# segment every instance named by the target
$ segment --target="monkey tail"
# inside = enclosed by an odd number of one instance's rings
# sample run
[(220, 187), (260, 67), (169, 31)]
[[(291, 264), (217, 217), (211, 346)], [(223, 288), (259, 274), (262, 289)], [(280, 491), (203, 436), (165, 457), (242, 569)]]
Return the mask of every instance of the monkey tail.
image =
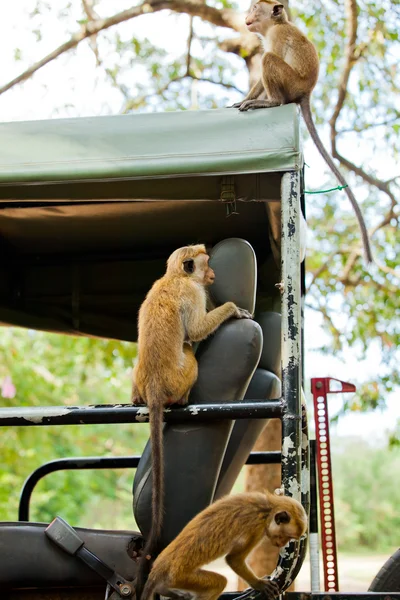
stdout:
[(155, 580), (149, 579), (148, 579), (141, 594), (141, 600), (151, 600), (154, 596), (155, 589), (157, 584)]
[(315, 127), (311, 111), (310, 100), (310, 95), (305, 95), (299, 104), (306, 124), (311, 137), (321, 155), (338, 180), (342, 186), (346, 186), (344, 190), (353, 207), (357, 217), (361, 231), (363, 242), (366, 261), (369, 263), (373, 261), (369, 238), (365, 222), (362, 213), (355, 197), (339, 170), (337, 168), (328, 152), (326, 150), (321, 140)]
[(149, 568), (154, 560), (158, 547), (162, 527), (164, 508), (164, 463), (163, 440), (163, 404), (153, 398), (149, 401), (150, 427), (150, 436), (152, 460), (152, 517), (151, 530), (142, 553), (139, 563), (136, 584), (136, 596), (140, 600), (144, 584), (149, 572)]

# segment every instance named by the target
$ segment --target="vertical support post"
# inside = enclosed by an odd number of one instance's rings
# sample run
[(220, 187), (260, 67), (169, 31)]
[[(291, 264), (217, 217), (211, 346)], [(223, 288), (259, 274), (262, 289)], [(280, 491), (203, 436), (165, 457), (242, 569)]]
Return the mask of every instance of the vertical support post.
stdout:
[(316, 440), (310, 440), (310, 501), (311, 505), (310, 509), (309, 528), (310, 567), (311, 583), (311, 592), (320, 592), (320, 579), (319, 556), (318, 516), (317, 478), (316, 469)]
[(301, 291), (300, 268), (300, 173), (295, 171), (284, 174), (282, 179), (281, 210), (281, 254), (282, 294), (282, 393), (284, 406), (282, 424), (282, 483), (286, 494), (292, 496), (301, 502), (301, 454), (302, 442), (301, 419), (301, 366), (300, 362), (301, 344)]
[[(299, 501), (302, 501), (301, 470), (302, 443), (301, 378), (301, 291), (300, 268), (300, 173), (295, 171), (284, 174), (282, 178), (281, 197), (281, 295), (282, 333), (282, 397), (283, 403), (282, 426), (282, 484), (285, 494), (293, 497)], [(277, 567), (273, 575), (282, 590), (287, 589), (300, 568), (305, 554), (305, 543), (292, 542), (281, 551)]]

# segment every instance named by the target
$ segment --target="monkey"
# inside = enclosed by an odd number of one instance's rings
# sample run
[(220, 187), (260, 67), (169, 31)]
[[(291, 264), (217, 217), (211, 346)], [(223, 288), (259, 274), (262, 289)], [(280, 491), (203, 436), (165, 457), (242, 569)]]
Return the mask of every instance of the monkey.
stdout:
[[(353, 193), (322, 143), (313, 120), (310, 103), (311, 93), (317, 83), (319, 72), (319, 58), (314, 44), (304, 36), (296, 26), (289, 22), (284, 6), (276, 0), (258, 0), (250, 10), (246, 20), (247, 29), (261, 38), (264, 48), (261, 79), (251, 88), (245, 99), (232, 105), (242, 111), (252, 109), (273, 107), (292, 102), (298, 103), (309, 132), (319, 152), (344, 189), (357, 217), (362, 236), (366, 261), (369, 263), (373, 261), (368, 232), (361, 210)], [(259, 99), (260, 94), (266, 92), (266, 99)]]
[(189, 592), (195, 595), (197, 600), (217, 600), (227, 584), (225, 576), (200, 568), (224, 555), (227, 564), (255, 590), (263, 591), (269, 599), (280, 594), (278, 585), (270, 579), (262, 579), (257, 577), (246, 564), (246, 558), (253, 548), (257, 546), (266, 535), (273, 545), (280, 548), (284, 546), (292, 539), (298, 539), (305, 534), (307, 527), (307, 516), (303, 507), (297, 500), (280, 494), (281, 490), (276, 490), (274, 494), (270, 492), (243, 493), (224, 497), (209, 506), (193, 518), (178, 535), (159, 555), (155, 561), (144, 589), (141, 600), (152, 600), (155, 593), (176, 598), (179, 592)]
[(162, 526), (164, 489), (164, 465), (162, 432), (164, 407), (172, 404), (187, 405), (189, 393), (198, 376), (198, 366), (191, 344), (205, 339), (230, 317), (251, 319), (252, 315), (247, 311), (237, 307), (235, 303), (228, 302), (206, 313), (207, 294), (205, 289), (215, 281), (215, 273), (208, 263), (209, 257), (203, 244), (181, 247), (174, 251), (168, 259), (165, 275), (154, 283), (140, 308), (138, 316), (138, 360), (133, 371), (132, 402), (136, 404), (145, 403), (149, 408), (150, 437), (152, 456), (152, 522), (150, 534), (145, 546), (139, 565), (137, 583), (139, 593), (151, 555), (156, 553)]

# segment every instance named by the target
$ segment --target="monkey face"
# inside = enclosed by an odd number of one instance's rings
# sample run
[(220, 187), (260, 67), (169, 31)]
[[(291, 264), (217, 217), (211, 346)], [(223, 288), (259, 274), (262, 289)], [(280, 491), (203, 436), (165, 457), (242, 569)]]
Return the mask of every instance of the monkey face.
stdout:
[(298, 540), (303, 536), (307, 528), (307, 519), (303, 509), (300, 511), (294, 511), (280, 510), (279, 512), (275, 512), (269, 524), (267, 534), (271, 541), (272, 545), (280, 548), (285, 546), (290, 540), (294, 539)]
[(214, 282), (215, 278), (215, 274), (212, 268), (208, 265), (209, 259), (209, 255), (204, 252), (200, 252), (192, 258), (188, 258), (183, 261), (182, 265), (185, 272), (193, 279), (201, 284), (206, 286), (210, 285)]
[(204, 274), (204, 284), (207, 285), (211, 285), (214, 283), (215, 279), (215, 274), (214, 270), (210, 267), (208, 263), (209, 259), (209, 255), (205, 255), (206, 258)]
[(197, 274), (201, 283), (206, 286), (214, 284), (215, 279), (215, 274), (213, 269), (209, 265), (209, 254), (203, 254), (198, 256), (196, 260), (197, 264)]
[(249, 31), (255, 33), (265, 36), (268, 28), (273, 22), (282, 17), (284, 6), (272, 0), (260, 0), (254, 4), (247, 15), (245, 22)]

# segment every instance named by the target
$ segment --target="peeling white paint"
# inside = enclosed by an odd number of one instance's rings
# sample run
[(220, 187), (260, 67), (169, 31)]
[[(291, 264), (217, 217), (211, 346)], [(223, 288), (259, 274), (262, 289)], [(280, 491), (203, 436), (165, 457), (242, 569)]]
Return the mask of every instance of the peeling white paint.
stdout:
[(289, 558), (294, 555), (292, 554), (294, 553), (289, 553), (288, 550), (288, 546), (286, 546), (281, 548), (279, 553), (280, 557), (284, 559)]
[(271, 575), (271, 579), (275, 579), (279, 577), (283, 572), (283, 568), (279, 566), (277, 566)]
[(147, 422), (149, 419), (149, 411), (148, 407), (140, 407), (136, 415), (135, 420), (139, 422)]
[[(281, 186), (282, 209), (281, 226), (282, 280), (284, 284), (284, 290), (281, 297), (282, 331), (282, 367), (284, 371), (289, 366), (292, 360), (299, 365), (300, 351), (300, 332), (301, 310), (300, 287), (300, 235), (301, 231), (300, 224), (300, 176), (297, 171), (283, 174)], [(294, 320), (293, 325), (298, 328), (298, 335), (293, 339), (289, 338), (289, 289), (295, 298), (290, 308), (291, 316)], [(294, 226), (294, 235), (289, 236), (289, 222)]]
[(198, 407), (194, 405), (190, 406), (189, 405), (189, 410), (191, 414), (195, 416), (199, 414), (200, 411)]
[(302, 468), (301, 485), (301, 490), (302, 494), (306, 494), (309, 492), (310, 488), (310, 473), (309, 469), (305, 466)]
[(296, 451), (289, 453), (289, 450), (294, 448), (295, 447), (294, 442), (291, 438), (291, 436), (286, 436), (283, 441), (282, 448), (282, 457), (288, 457), (293, 455)]
[(309, 442), (308, 441), (308, 436), (304, 433), (302, 433), (302, 442), (301, 447), (303, 451), (307, 450)]
[(295, 477), (293, 477), (289, 479), (287, 487), (289, 494), (293, 497), (299, 501), (300, 501), (300, 487), (299, 483)]
[(0, 410), (0, 416), (2, 419), (13, 418), (22, 418), (36, 424), (42, 423), (43, 419), (47, 417), (57, 417), (69, 414), (71, 410), (67, 408), (63, 407), (20, 407), (15, 409), (9, 408)]

